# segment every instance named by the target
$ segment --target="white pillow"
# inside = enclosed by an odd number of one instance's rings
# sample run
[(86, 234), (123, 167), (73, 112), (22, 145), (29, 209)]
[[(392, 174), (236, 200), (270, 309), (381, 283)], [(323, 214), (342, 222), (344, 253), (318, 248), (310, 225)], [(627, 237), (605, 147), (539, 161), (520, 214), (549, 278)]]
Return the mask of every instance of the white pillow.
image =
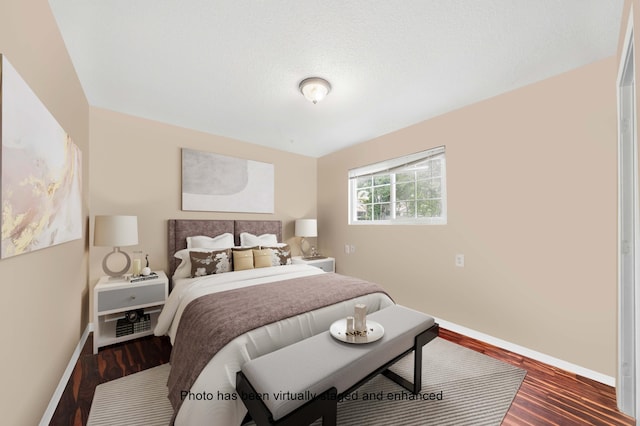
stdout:
[(189, 253), (190, 251), (205, 252), (211, 251), (211, 248), (193, 248), (191, 249), (183, 249), (175, 253), (174, 257), (181, 260), (180, 264), (176, 269), (173, 275), (173, 279), (180, 278), (191, 278), (191, 261)]
[(240, 234), (240, 240), (241, 246), (249, 247), (254, 246), (273, 246), (278, 244), (277, 237), (275, 234), (265, 234), (258, 236), (248, 233), (244, 232)]
[(225, 233), (215, 237), (203, 236), (194, 236), (186, 238), (187, 242), (187, 249), (194, 248), (221, 249), (230, 248), (234, 246), (234, 236), (230, 233)]

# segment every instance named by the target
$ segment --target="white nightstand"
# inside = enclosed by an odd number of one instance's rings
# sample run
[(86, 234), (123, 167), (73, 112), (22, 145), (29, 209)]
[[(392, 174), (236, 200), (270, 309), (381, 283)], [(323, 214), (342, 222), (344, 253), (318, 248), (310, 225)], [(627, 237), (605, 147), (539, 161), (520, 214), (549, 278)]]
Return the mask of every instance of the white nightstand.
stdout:
[(335, 272), (335, 259), (331, 257), (318, 258), (312, 259), (304, 259), (300, 256), (292, 257), (292, 264), (307, 264), (321, 269), (327, 272)]
[[(157, 323), (159, 314), (168, 296), (168, 280), (166, 274), (161, 271), (156, 271), (158, 278), (132, 283), (125, 280), (114, 280), (107, 277), (101, 278), (94, 288), (94, 314), (93, 353), (98, 353), (98, 348), (152, 334)], [(149, 320), (132, 323), (121, 321), (119, 334), (117, 332), (118, 320), (123, 319), (128, 311), (143, 310), (145, 315), (149, 315)], [(128, 327), (134, 332), (127, 331)]]

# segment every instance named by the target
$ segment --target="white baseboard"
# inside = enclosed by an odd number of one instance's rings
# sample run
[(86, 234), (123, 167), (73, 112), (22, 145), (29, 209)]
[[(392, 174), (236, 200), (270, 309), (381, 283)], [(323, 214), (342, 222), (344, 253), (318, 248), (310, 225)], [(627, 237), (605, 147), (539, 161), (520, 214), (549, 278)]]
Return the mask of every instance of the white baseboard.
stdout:
[(442, 319), (436, 319), (440, 326), (444, 328), (458, 333), (484, 342), (507, 350), (564, 370), (596, 381), (615, 388), (615, 378), (565, 361), (500, 339), (447, 321)]
[(53, 395), (46, 410), (45, 411), (39, 423), (40, 426), (45, 426), (49, 425), (57, 407), (68, 382), (71, 376), (84, 346), (88, 338), (89, 333), (93, 331), (93, 323), (88, 323), (77, 345), (65, 370)]

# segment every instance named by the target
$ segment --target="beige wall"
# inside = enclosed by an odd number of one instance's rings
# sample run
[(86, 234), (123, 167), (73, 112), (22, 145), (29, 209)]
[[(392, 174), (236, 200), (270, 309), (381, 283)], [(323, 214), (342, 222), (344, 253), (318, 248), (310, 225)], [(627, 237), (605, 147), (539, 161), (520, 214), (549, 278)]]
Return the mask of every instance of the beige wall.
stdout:
[[(0, 261), (0, 311), (4, 320), (0, 358), (0, 376), (3, 384), (0, 388), (0, 410), (3, 425), (30, 425), (37, 424), (46, 408), (88, 321), (87, 256), (86, 238)], [(3, 0), (0, 4), (0, 49), (79, 147), (83, 154), (83, 187), (85, 204), (83, 217), (87, 217), (88, 205), (89, 147), (89, 110), (88, 105), (65, 48), (47, 1)]]
[[(429, 313), (440, 318), (611, 376), (615, 376), (616, 330), (616, 121), (615, 84), (616, 61), (614, 57), (461, 109), (318, 159), (318, 210), (322, 249), (335, 255), (338, 272), (374, 280), (384, 285), (398, 302)], [(448, 224), (439, 226), (347, 226), (347, 169), (441, 145), (446, 145), (448, 206)], [(465, 254), (465, 268), (454, 267), (455, 254)], [(343, 246), (348, 243), (356, 246), (355, 254), (345, 255)]]
[[(316, 181), (316, 159), (288, 153), (213, 135), (177, 127), (96, 108), (91, 108), (91, 194), (92, 216), (103, 214), (129, 214), (138, 216), (140, 246), (125, 248), (129, 253), (138, 249), (150, 254), (151, 268), (167, 270), (167, 220), (181, 218), (282, 220), (284, 227), (283, 237), (296, 249), (297, 241), (293, 239), (293, 220), (304, 217), (316, 217), (317, 186)], [(181, 211), (181, 148), (189, 148), (275, 164), (275, 214), (226, 213)], [(90, 271), (92, 286), (102, 274), (101, 260), (109, 250), (105, 248), (92, 246)]]

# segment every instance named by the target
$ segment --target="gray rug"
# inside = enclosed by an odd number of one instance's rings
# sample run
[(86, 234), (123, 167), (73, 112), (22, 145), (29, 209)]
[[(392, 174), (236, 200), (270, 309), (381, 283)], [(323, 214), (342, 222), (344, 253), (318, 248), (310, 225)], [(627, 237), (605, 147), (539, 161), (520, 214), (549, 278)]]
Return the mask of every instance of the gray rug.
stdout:
[[(423, 387), (418, 399), (384, 376), (377, 376), (352, 394), (352, 399), (341, 402), (338, 408), (338, 424), (342, 426), (379, 425), (457, 425), (500, 425), (526, 374), (523, 370), (440, 338), (437, 338), (425, 346), (423, 353)], [(171, 416), (171, 407), (166, 396), (166, 381), (169, 369), (169, 365), (163, 365), (99, 385), (96, 389), (87, 426), (126, 425), (167, 425)], [(398, 362), (392, 369), (412, 381), (413, 360), (411, 355)], [(313, 425), (321, 425), (320, 420)]]
[(159, 366), (98, 385), (96, 388), (89, 415), (87, 426), (113, 426), (117, 425), (156, 426), (167, 426), (172, 416), (173, 410), (167, 396), (167, 380), (170, 368), (170, 364), (164, 364)]

